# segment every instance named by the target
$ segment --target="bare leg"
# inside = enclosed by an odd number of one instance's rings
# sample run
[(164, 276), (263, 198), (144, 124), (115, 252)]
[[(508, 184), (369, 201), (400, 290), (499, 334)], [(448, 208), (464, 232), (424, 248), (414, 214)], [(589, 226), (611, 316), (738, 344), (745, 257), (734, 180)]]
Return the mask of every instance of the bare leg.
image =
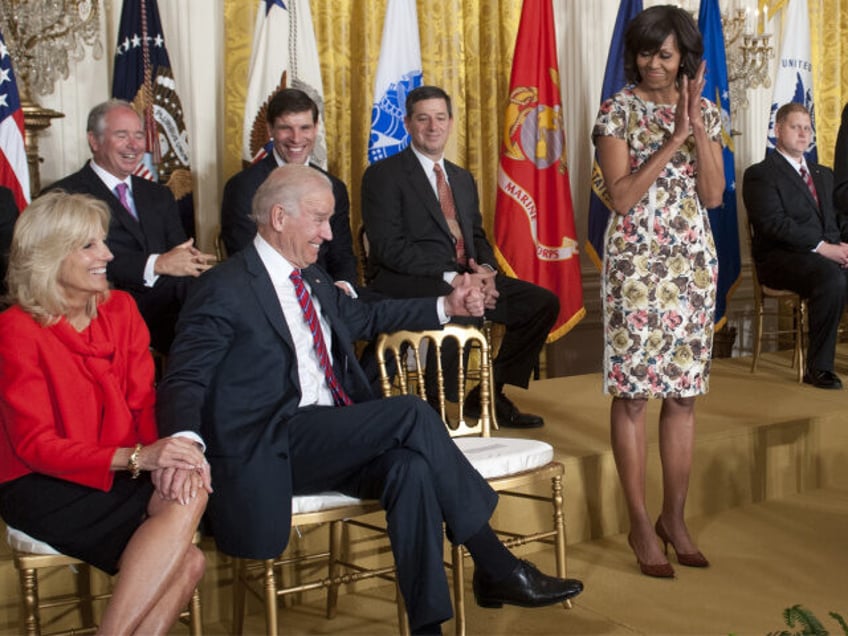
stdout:
[(695, 414), (695, 397), (688, 398), (666, 398), (663, 402), (660, 418), (659, 436), (661, 457), (663, 469), (663, 484), (664, 492), (662, 514), (662, 524), (677, 550), (683, 553), (695, 553), (697, 549), (688, 533), (684, 519), (684, 510), (687, 495), (693, 455)]
[(149, 516), (134, 534), (121, 556), (120, 569), (111, 599), (104, 613), (99, 634), (131, 634), (139, 630), (142, 623), (159, 626), (161, 631), (152, 630), (146, 633), (167, 633), (203, 573), (202, 553), (197, 559), (198, 552), (191, 541), (207, 501), (206, 492), (201, 489), (195, 498), (185, 505), (163, 499), (154, 492), (147, 509)]
[(647, 400), (614, 398), (611, 407), (611, 444), (630, 519), (630, 535), (637, 558), (644, 564), (656, 564), (667, 563), (660, 549), (647, 508), (646, 499), (646, 421)]

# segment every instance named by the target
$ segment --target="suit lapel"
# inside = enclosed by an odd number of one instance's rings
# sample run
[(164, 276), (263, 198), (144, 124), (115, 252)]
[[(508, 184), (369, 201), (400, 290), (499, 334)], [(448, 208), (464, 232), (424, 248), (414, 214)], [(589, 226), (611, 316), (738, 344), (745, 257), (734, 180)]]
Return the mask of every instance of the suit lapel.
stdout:
[(433, 218), (446, 235), (453, 239), (446, 221), (438, 199), (429, 180), (429, 176), (425, 172), (418, 159), (409, 147), (403, 151), (404, 168), (408, 174), (408, 178), (425, 209)]
[[(112, 218), (119, 224), (146, 249), (146, 240), (139, 222), (126, 210), (114, 192), (109, 189), (103, 181), (87, 162), (83, 169), (86, 180), (90, 183), (92, 195), (108, 203)], [(136, 202), (136, 208), (141, 209), (137, 193), (136, 183), (133, 181), (133, 196)]]
[(464, 177), (460, 168), (452, 163), (445, 161), (446, 170), (450, 181), (458, 217), (459, 222), (465, 243), (465, 249), (467, 258), (476, 258), (473, 233), (473, 222), (474, 206), (471, 194), (467, 188), (463, 188), (462, 184)]
[[(802, 196), (815, 212), (818, 218), (822, 220), (822, 213), (820, 208), (809, 189), (797, 170), (789, 162), (786, 158), (776, 151), (772, 151), (771, 155), (772, 163), (775, 167), (784, 177), (791, 186), (798, 191), (799, 196)], [(819, 187), (814, 176), (814, 184)]]
[(268, 321), (279, 336), (290, 348), (294, 357), (295, 351), (293, 340), (286, 323), (284, 315), (270, 277), (253, 244), (251, 243), (239, 253), (243, 255), (246, 269), (251, 276), (250, 283), (259, 304)]

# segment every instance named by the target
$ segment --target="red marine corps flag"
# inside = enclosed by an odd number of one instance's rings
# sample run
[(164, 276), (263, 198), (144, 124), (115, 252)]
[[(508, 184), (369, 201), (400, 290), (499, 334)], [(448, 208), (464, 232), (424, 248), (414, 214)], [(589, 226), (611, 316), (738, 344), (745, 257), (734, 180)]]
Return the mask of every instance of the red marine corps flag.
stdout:
[(559, 297), (561, 306), (559, 316), (547, 341), (552, 342), (565, 334), (585, 316), (582, 292), (578, 247), (569, 180), (552, 7), (551, 0), (524, 0), (512, 67), (509, 97), (505, 112), (504, 133), (499, 170), (495, 222), (496, 251), (501, 267), (510, 275), (549, 289)]

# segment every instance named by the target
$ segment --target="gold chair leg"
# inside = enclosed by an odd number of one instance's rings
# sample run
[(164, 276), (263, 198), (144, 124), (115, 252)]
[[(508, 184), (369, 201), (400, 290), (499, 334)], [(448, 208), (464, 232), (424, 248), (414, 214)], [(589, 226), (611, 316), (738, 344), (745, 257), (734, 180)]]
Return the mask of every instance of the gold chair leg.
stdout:
[[(566, 565), (566, 547), (567, 543), (566, 539), (564, 519), (564, 492), (561, 475), (555, 475), (551, 480), (553, 512), (553, 522), (556, 533), (555, 538), (555, 552), (557, 576), (561, 578), (566, 578), (567, 574)], [(564, 608), (571, 608), (572, 604), (570, 599), (566, 599), (563, 603)]]
[(200, 593), (199, 587), (196, 587), (192, 595), (189, 606), (189, 631), (191, 636), (202, 636), (203, 633), (202, 612)]
[(21, 588), (23, 592), (24, 612), (24, 623), (26, 636), (40, 636), (40, 625), (38, 607), (38, 593), (37, 570), (30, 568), (18, 570), (21, 583)]
[(341, 569), (339, 564), (343, 531), (342, 521), (334, 521), (329, 524), (329, 544), (328, 577), (331, 582), (328, 587), (327, 596), (326, 615), (327, 619), (331, 619), (335, 618), (337, 611), (338, 594), (340, 585), (337, 581)]
[(278, 617), (277, 604), (276, 583), (274, 571), (274, 559), (268, 559), (263, 561), (264, 569), (264, 581), (266, 620), (266, 632), (267, 636), (277, 636), (278, 632)]
[(235, 636), (241, 636), (243, 632), (245, 605), (246, 583), (243, 577), (247, 576), (245, 570), (246, 564), (244, 559), (233, 558), (232, 563), (233, 579), (232, 584), (233, 588), (232, 605), (232, 634)]
[(451, 550), (453, 565), (454, 599), (455, 629), (456, 636), (465, 636), (466, 632), (465, 597), (464, 578), (464, 562), (463, 547), (460, 545), (453, 545)]

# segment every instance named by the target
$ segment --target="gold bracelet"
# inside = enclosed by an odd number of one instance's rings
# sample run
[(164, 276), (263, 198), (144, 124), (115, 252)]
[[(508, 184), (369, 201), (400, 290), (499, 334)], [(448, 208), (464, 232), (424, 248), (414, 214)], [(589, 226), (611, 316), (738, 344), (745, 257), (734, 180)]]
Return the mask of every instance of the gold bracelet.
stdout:
[(136, 479), (140, 476), (141, 470), (139, 462), (140, 456), (140, 452), (142, 448), (142, 444), (138, 443), (135, 447), (129, 458), (127, 466), (128, 471), (130, 471), (132, 479)]

